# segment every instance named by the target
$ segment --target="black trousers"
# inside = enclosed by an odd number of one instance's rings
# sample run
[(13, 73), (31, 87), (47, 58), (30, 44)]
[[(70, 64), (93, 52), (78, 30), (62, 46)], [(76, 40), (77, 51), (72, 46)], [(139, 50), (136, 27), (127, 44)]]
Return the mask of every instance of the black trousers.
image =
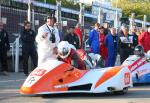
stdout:
[(133, 54), (130, 52), (133, 52), (129, 49), (120, 49), (120, 59), (121, 65), (129, 56), (129, 55)]
[(7, 50), (3, 50), (5, 49), (1, 50), (0, 51), (0, 62), (2, 67), (1, 71), (8, 71), (7, 56)]
[(22, 52), (23, 62), (23, 66), (24, 74), (28, 74), (28, 61), (30, 56), (31, 58), (31, 59), (33, 63), (34, 68), (38, 67), (37, 66), (37, 62), (38, 58), (36, 49), (34, 45), (32, 44), (23, 44), (22, 47)]

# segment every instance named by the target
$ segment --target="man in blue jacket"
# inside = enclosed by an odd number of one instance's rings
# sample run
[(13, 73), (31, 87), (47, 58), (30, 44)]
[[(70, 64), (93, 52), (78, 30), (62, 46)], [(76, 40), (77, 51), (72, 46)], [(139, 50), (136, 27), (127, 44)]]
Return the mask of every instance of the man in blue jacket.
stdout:
[(110, 32), (111, 30), (111, 33), (107, 35), (105, 40), (105, 44), (108, 50), (108, 61), (107, 59), (108, 63), (107, 66), (110, 67), (115, 65), (116, 58), (117, 56), (118, 42), (118, 37), (116, 33), (116, 29), (115, 28), (111, 28)]
[(92, 48), (92, 53), (97, 54), (99, 54), (99, 44), (100, 46), (99, 41), (99, 35), (98, 30), (100, 25), (101, 24), (97, 23), (95, 24), (95, 28), (90, 31), (89, 34), (89, 43), (91, 50)]

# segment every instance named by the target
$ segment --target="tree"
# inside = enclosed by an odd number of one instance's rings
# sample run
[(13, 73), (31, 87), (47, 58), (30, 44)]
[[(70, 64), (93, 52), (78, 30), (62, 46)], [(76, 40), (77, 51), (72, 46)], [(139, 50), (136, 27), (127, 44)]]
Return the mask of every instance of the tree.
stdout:
[[(150, 0), (118, 0), (118, 6), (118, 7), (122, 9), (123, 15), (123, 16), (128, 17), (130, 17), (131, 13), (135, 13), (135, 18), (142, 20), (143, 20), (143, 16), (146, 15), (147, 15), (147, 20), (150, 21)], [(116, 6), (116, 2), (117, 0), (113, 0), (113, 2), (112, 2), (114, 6)]]
[[(79, 10), (80, 8), (79, 3), (74, 3), (74, 0), (61, 0), (62, 4), (62, 7), (69, 8), (76, 10)], [(56, 5), (56, 0), (46, 0), (46, 4), (47, 3)], [(85, 10), (92, 12), (90, 11), (92, 11), (92, 7), (88, 5), (85, 5)], [(44, 2), (45, 0), (38, 0), (36, 1)]]

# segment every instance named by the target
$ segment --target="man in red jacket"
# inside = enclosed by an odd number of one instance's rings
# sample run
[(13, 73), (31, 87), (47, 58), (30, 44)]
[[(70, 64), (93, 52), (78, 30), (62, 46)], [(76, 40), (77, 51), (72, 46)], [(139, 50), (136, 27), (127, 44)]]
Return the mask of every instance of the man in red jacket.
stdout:
[(82, 32), (80, 27), (81, 27), (79, 23), (76, 25), (75, 32), (75, 34), (78, 36), (79, 40), (80, 48), (82, 48), (82, 40), (83, 36), (82, 38)]
[(84, 61), (81, 60), (76, 51), (72, 48), (71, 48), (70, 44), (66, 41), (61, 41), (58, 45), (58, 60), (60, 60), (64, 62), (72, 65), (72, 66), (81, 70), (85, 70), (86, 69), (86, 65), (85, 65)]
[(140, 46), (141, 44), (144, 48), (144, 52), (146, 52), (150, 50), (150, 42), (149, 44), (150, 40), (150, 27), (148, 27), (148, 30), (146, 32), (142, 33), (142, 34), (139, 41), (140, 42)]

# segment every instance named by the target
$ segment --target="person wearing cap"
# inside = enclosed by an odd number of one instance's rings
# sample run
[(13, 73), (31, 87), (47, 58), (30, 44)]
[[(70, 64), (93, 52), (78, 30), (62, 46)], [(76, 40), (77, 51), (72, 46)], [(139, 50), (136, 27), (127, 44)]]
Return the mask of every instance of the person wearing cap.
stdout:
[(8, 75), (8, 71), (7, 56), (7, 52), (10, 48), (9, 41), (9, 39), (7, 31), (4, 30), (2, 21), (0, 21), (0, 62), (2, 67), (1, 71), (3, 75)]
[(71, 44), (75, 46), (76, 49), (79, 49), (80, 47), (79, 43), (79, 39), (77, 35), (75, 33), (75, 27), (74, 26), (70, 26), (69, 31), (70, 32), (65, 35), (63, 40), (66, 41), (67, 41)]
[(100, 26), (100, 25), (101, 24), (97, 23), (95, 24), (95, 28), (93, 28), (89, 33), (89, 45), (92, 51), (92, 53), (97, 54), (99, 54), (99, 47), (100, 43), (99, 38), (99, 34), (98, 30)]
[(30, 56), (33, 63), (34, 68), (38, 67), (37, 66), (37, 60), (38, 58), (35, 44), (35, 40), (36, 34), (31, 28), (31, 23), (27, 21), (24, 22), (24, 27), (22, 31), (21, 32), (21, 36), (20, 36), (22, 43), (22, 51), (23, 63), (23, 67), (24, 73), (27, 77), (28, 75), (28, 62)]
[(57, 46), (60, 41), (59, 33), (57, 28), (53, 25), (56, 23), (56, 18), (52, 16), (47, 16), (45, 20), (46, 22), (45, 24), (40, 27), (39, 27), (37, 36), (36, 37), (36, 41), (38, 45), (38, 66), (42, 64), (44, 62), (49, 59), (56, 59), (57, 47)]

